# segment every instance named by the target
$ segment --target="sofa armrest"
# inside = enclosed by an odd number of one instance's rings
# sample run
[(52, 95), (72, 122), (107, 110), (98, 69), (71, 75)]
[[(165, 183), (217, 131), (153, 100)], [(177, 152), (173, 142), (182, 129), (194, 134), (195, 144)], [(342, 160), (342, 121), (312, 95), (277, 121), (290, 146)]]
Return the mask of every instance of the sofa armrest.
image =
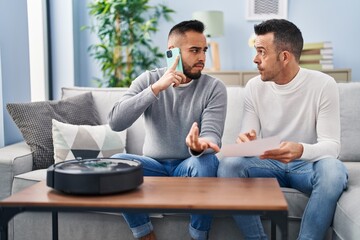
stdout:
[(12, 187), (13, 179), (16, 175), (31, 171), (33, 163), (32, 154), (30, 149), (28, 145), (24, 142), (20, 142), (13, 144), (9, 145), (2, 148), (0, 148), (0, 200), (5, 198), (11, 195), (11, 191)]

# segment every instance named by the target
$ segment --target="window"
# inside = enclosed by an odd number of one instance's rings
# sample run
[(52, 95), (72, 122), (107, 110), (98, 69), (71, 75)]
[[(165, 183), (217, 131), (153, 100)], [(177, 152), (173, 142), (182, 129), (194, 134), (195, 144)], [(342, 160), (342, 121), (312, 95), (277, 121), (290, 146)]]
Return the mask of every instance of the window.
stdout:
[(48, 50), (47, 21), (46, 4), (46, 0), (27, 0), (28, 20), (29, 49), (30, 67), (30, 75), (31, 97), (31, 101), (41, 101), (49, 99), (49, 71)]

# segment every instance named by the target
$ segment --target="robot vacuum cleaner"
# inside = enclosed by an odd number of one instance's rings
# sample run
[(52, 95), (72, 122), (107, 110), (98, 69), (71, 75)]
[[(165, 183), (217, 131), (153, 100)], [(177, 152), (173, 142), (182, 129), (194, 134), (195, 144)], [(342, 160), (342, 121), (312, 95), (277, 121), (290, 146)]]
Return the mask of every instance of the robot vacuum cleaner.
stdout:
[(143, 171), (141, 163), (135, 160), (129, 160), (113, 158), (96, 158), (98, 159), (70, 160), (58, 163), (51, 166), (47, 169), (47, 186), (59, 191), (70, 194), (89, 195), (95, 195), (112, 194), (132, 190), (143, 184)]

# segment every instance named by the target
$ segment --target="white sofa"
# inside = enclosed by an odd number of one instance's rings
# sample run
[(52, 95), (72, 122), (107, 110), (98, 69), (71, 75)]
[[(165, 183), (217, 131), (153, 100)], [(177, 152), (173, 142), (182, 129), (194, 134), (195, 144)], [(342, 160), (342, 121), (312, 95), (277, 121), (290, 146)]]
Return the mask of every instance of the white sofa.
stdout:
[[(341, 102), (342, 146), (340, 159), (344, 161), (349, 170), (349, 181), (348, 188), (339, 199), (332, 228), (328, 232), (327, 239), (344, 239), (348, 240), (360, 238), (360, 209), (359, 205), (360, 191), (360, 83), (338, 83)], [(132, 234), (120, 214), (86, 213), (59, 213), (59, 239), (101, 239), (105, 240), (120, 239), (132, 239)], [(23, 142), (0, 148), (0, 199), (5, 197), (37, 182), (46, 178), (46, 169), (32, 170), (32, 157), (29, 147)], [(9, 226), (9, 233), (10, 239), (23, 240), (46, 240), (51, 239), (51, 213), (35, 213), (22, 213), (16, 216)], [(187, 215), (166, 214), (168, 215), (155, 215), (152, 219), (158, 239), (189, 239), (188, 226), (189, 219)], [(126, 90), (122, 88), (84, 88), (75, 87), (71, 88), (63, 88), (62, 92), (63, 98), (91, 91), (102, 122), (106, 124), (106, 117), (112, 106)], [(228, 109), (223, 140), (223, 144), (233, 143), (238, 133), (241, 119), (243, 104), (243, 88), (238, 86), (228, 86)], [(308, 198), (294, 189), (282, 188), (289, 205), (289, 239), (296, 239), (302, 214)], [(214, 220), (210, 234), (210, 239), (241, 239), (241, 235), (230, 216), (216, 216)], [(126, 151), (130, 153), (141, 154), (144, 135), (142, 119), (140, 119), (127, 130)], [(270, 223), (264, 218), (265, 229), (269, 235)]]

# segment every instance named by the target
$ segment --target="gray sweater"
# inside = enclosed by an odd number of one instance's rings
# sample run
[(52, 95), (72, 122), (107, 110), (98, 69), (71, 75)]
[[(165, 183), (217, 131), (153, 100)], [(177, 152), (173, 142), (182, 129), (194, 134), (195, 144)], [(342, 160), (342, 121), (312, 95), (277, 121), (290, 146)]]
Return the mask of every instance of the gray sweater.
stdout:
[[(200, 129), (200, 136), (209, 139), (221, 148), (221, 139), (223, 134), (227, 103), (227, 93), (225, 85), (220, 80), (204, 74), (198, 79), (179, 87), (171, 87), (161, 92), (156, 96), (152, 91), (150, 85), (156, 82), (165, 73), (166, 67), (145, 72), (135, 79), (129, 89), (119, 101), (114, 106), (109, 115), (109, 123), (111, 128), (116, 131), (121, 131), (129, 127), (143, 114), (145, 119), (145, 139), (143, 149), (143, 155), (159, 160), (166, 159), (184, 159), (189, 157), (190, 153), (185, 141), (187, 135), (193, 123), (197, 122)], [(204, 152), (214, 152), (210, 149)]]

